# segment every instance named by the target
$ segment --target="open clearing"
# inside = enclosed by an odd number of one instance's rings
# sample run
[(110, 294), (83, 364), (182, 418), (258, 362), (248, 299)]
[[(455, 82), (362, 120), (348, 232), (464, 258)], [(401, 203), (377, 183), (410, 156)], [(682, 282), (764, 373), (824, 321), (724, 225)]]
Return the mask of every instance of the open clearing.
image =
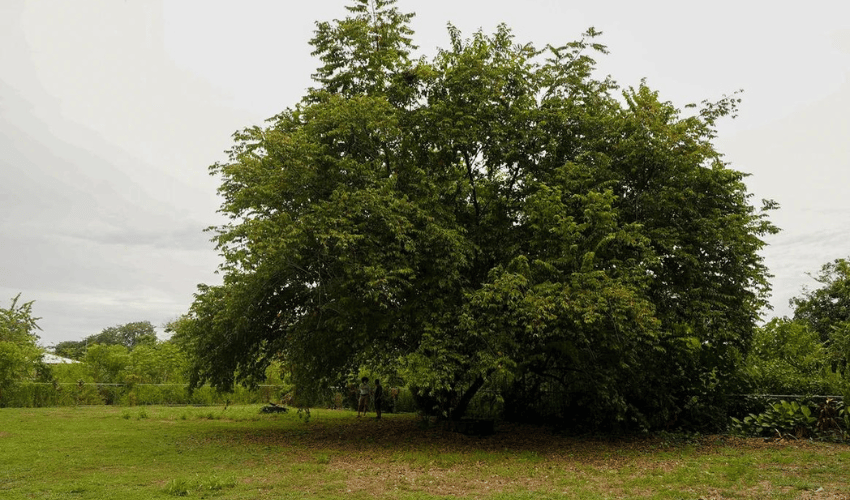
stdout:
[(350, 499), (383, 498), (422, 499), (445, 498), (494, 499), (679, 498), (690, 499), (761, 498), (850, 499), (850, 446), (803, 441), (781, 442), (714, 436), (686, 439), (669, 436), (621, 440), (587, 439), (560, 436), (540, 427), (499, 424), (495, 436), (469, 437), (427, 424), (414, 415), (388, 415), (382, 420), (358, 419), (353, 412), (314, 409), (308, 420), (294, 412), (261, 416), (258, 405), (226, 408), (158, 407), (97, 407), (26, 409), (0, 409), (0, 499), (144, 499), (177, 497), (231, 499), (345, 498)]

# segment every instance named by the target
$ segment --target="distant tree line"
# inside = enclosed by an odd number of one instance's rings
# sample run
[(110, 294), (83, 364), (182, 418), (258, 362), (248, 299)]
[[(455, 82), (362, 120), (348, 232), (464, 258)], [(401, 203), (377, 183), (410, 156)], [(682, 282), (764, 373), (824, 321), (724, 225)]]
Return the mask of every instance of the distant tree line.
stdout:
[(53, 352), (57, 355), (76, 360), (81, 360), (85, 356), (88, 345), (123, 346), (129, 351), (140, 345), (155, 345), (157, 341), (155, 327), (148, 321), (138, 321), (106, 328), (99, 333), (91, 335), (81, 340), (70, 340), (60, 342), (53, 347)]
[(0, 406), (46, 406), (80, 404), (159, 404), (166, 403), (197, 404), (262, 402), (281, 399), (292, 388), (283, 381), (284, 372), (277, 366), (271, 367), (267, 374), (268, 383), (274, 386), (258, 391), (238, 390), (227, 394), (210, 388), (198, 388), (191, 394), (187, 389), (189, 364), (185, 349), (171, 340), (158, 340), (153, 325), (145, 320), (106, 328), (79, 341), (65, 341), (56, 345), (53, 353), (79, 362), (75, 363), (47, 364), (42, 360), (45, 350), (38, 346), (37, 319), (32, 313), (33, 302), (20, 303), (19, 296), (13, 299), (9, 308), (0, 308)]

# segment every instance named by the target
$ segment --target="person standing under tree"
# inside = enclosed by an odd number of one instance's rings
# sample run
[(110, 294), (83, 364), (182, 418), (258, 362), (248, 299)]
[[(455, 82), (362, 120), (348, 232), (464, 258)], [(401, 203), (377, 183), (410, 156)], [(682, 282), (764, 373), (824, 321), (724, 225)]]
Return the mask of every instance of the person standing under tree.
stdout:
[(361, 415), (365, 416), (368, 412), (369, 400), (371, 391), (370, 387), (368, 383), (368, 377), (363, 377), (361, 381), (362, 382), (359, 387), (359, 392), (358, 413), (357, 415), (358, 419)]
[(381, 412), (382, 396), (383, 390), (379, 380), (377, 379), (375, 380), (374, 401), (376, 414), (376, 418), (379, 419), (381, 418)]

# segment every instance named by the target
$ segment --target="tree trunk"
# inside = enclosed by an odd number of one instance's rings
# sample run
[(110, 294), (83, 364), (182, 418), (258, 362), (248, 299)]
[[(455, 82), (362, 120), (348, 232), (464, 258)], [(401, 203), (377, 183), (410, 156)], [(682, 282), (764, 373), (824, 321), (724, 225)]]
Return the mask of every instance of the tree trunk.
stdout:
[[(450, 415), (450, 419), (455, 420), (460, 420), (465, 414), (473, 398), (483, 386), (485, 382), (485, 376), (478, 376), (460, 398), (457, 405), (453, 409)], [(488, 376), (494, 372), (494, 369), (488, 370), (486, 375)]]

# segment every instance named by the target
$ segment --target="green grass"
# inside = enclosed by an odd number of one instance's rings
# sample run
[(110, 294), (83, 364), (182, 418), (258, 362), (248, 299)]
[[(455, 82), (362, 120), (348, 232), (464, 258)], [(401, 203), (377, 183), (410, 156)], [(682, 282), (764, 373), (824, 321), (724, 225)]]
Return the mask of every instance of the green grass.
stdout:
[(30, 499), (162, 499), (187, 498), (234, 499), (340, 498), (351, 499), (382, 498), (418, 499), (457, 498), (513, 500), (529, 499), (642, 498), (678, 499), (717, 498), (793, 498), (823, 495), (850, 496), (850, 446), (807, 442), (766, 443), (762, 440), (712, 437), (672, 446), (667, 438), (621, 441), (588, 440), (556, 436), (543, 429), (502, 424), (494, 437), (475, 438), (444, 431), (438, 426), (422, 426), (412, 415), (386, 415), (384, 420), (358, 419), (349, 411), (313, 410), (308, 421), (295, 413), (260, 415), (258, 406), (205, 408), (152, 406), (19, 409), (0, 409), (0, 498), (7, 500)]

